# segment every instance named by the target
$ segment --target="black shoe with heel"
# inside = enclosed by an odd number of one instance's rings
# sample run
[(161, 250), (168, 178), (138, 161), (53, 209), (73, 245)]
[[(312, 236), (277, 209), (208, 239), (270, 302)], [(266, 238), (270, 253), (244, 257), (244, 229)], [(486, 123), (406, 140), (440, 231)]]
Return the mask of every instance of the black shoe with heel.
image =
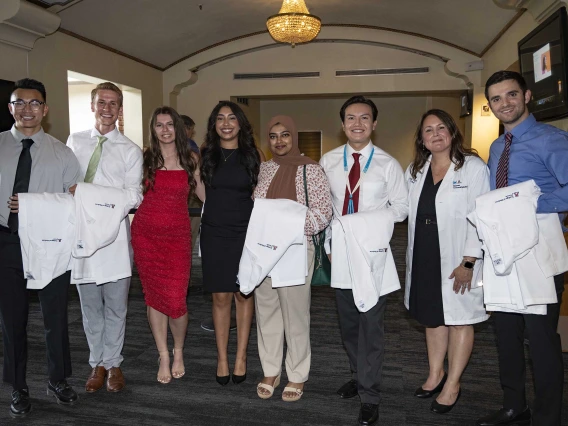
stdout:
[(227, 385), (229, 383), (230, 379), (230, 375), (222, 376), (220, 376), (216, 375), (216, 379), (217, 383), (223, 386)]
[(461, 394), (461, 387), (460, 389), (456, 398), (456, 399), (453, 404), (449, 405), (444, 405), (437, 402), (436, 400), (432, 401), (431, 408), (430, 408), (432, 412), (439, 414), (445, 414), (450, 412), (457, 403), (460, 398)]
[(246, 372), (244, 375), (237, 375), (233, 373), (232, 376), (232, 380), (234, 384), (239, 384), (245, 381), (247, 376)]
[(414, 394), (414, 396), (415, 396), (419, 398), (429, 398), (435, 395), (436, 394), (441, 392), (447, 380), (447, 373), (443, 373), (445, 374), (440, 382), (434, 389), (430, 390), (425, 390), (421, 387), (416, 390)]

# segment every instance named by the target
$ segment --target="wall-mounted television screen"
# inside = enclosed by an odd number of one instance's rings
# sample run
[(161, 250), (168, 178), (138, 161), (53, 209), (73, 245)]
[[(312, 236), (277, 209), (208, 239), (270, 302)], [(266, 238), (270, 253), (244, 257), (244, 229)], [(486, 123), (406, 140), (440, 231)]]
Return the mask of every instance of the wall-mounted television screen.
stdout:
[(539, 121), (556, 119), (568, 115), (567, 64), (568, 33), (566, 8), (562, 7), (519, 42), (518, 47), (520, 70), (532, 94), (531, 99), (528, 105), (529, 109)]

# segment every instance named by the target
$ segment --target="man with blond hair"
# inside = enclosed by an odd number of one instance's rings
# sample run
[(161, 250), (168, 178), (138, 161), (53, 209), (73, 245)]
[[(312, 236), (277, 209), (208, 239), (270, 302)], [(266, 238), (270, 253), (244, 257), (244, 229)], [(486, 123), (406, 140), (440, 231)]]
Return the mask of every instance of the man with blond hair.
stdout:
[[(92, 370), (85, 387), (87, 392), (95, 392), (103, 387), (106, 377), (106, 387), (108, 392), (119, 392), (125, 387), (125, 381), (120, 366), (123, 360), (122, 353), (124, 342), (128, 295), (130, 285), (132, 262), (132, 250), (130, 242), (130, 223), (127, 215), (121, 223), (118, 235), (115, 241), (97, 251), (90, 257), (85, 260), (93, 265), (106, 265), (97, 272), (97, 277), (89, 276), (71, 279), (71, 283), (76, 284), (80, 298), (84, 328), (90, 351), (89, 362)], [(104, 82), (95, 87), (91, 94), (91, 109), (95, 117), (95, 123), (92, 129), (72, 134), (68, 138), (67, 145), (72, 149), (80, 163), (82, 179), (84, 182), (123, 190), (129, 208), (136, 208), (142, 200), (141, 184), (143, 169), (143, 160), (141, 148), (118, 131), (116, 123), (123, 108), (123, 93), (114, 83)]]

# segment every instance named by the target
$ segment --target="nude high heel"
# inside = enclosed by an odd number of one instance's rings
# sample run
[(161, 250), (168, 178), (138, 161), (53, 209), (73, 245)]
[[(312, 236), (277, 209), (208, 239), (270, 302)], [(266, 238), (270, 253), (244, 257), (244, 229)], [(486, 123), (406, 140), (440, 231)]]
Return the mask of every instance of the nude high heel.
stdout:
[[(158, 371), (157, 380), (157, 381), (163, 384), (167, 384), (171, 382), (172, 376), (170, 375), (161, 377)], [(159, 351), (158, 365), (160, 366), (162, 358), (166, 359), (167, 358), (169, 362), (169, 351)]]
[[(180, 371), (173, 371), (173, 368), (172, 370), (172, 374), (173, 378), (178, 379), (182, 378), (185, 374), (185, 366), (184, 369)], [(172, 350), (172, 354), (174, 357), (175, 359), (175, 352), (176, 348), (173, 348)], [(183, 347), (179, 348), (177, 348), (178, 350), (178, 352), (182, 352), (183, 354)]]

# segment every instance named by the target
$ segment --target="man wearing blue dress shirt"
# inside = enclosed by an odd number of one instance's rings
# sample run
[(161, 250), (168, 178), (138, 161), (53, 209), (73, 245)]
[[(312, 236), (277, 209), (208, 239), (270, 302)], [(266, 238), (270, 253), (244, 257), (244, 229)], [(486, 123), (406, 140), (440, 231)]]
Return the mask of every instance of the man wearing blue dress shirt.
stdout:
[[(537, 213), (568, 213), (568, 133), (549, 125), (538, 123), (526, 107), (532, 95), (521, 75), (511, 71), (499, 71), (492, 75), (486, 83), (485, 94), (492, 112), (503, 123), (506, 133), (493, 142), (488, 163), (491, 177), (491, 190), (497, 189), (496, 177), (500, 161), (504, 164), (508, 154), (508, 170), (505, 187), (533, 179), (543, 193), (538, 199)], [(525, 383), (524, 333), (526, 329), (530, 342), (530, 353), (534, 367), (535, 397), (532, 413), (532, 426), (560, 425), (564, 373), (560, 337), (556, 332), (565, 277), (561, 274), (554, 277), (558, 298), (558, 303), (547, 305), (547, 315), (541, 315), (498, 312), (493, 313), (497, 336), (501, 385), (504, 392), (503, 406), (500, 410), (478, 420), (477, 426), (508, 425), (531, 425), (531, 413), (526, 402)]]

